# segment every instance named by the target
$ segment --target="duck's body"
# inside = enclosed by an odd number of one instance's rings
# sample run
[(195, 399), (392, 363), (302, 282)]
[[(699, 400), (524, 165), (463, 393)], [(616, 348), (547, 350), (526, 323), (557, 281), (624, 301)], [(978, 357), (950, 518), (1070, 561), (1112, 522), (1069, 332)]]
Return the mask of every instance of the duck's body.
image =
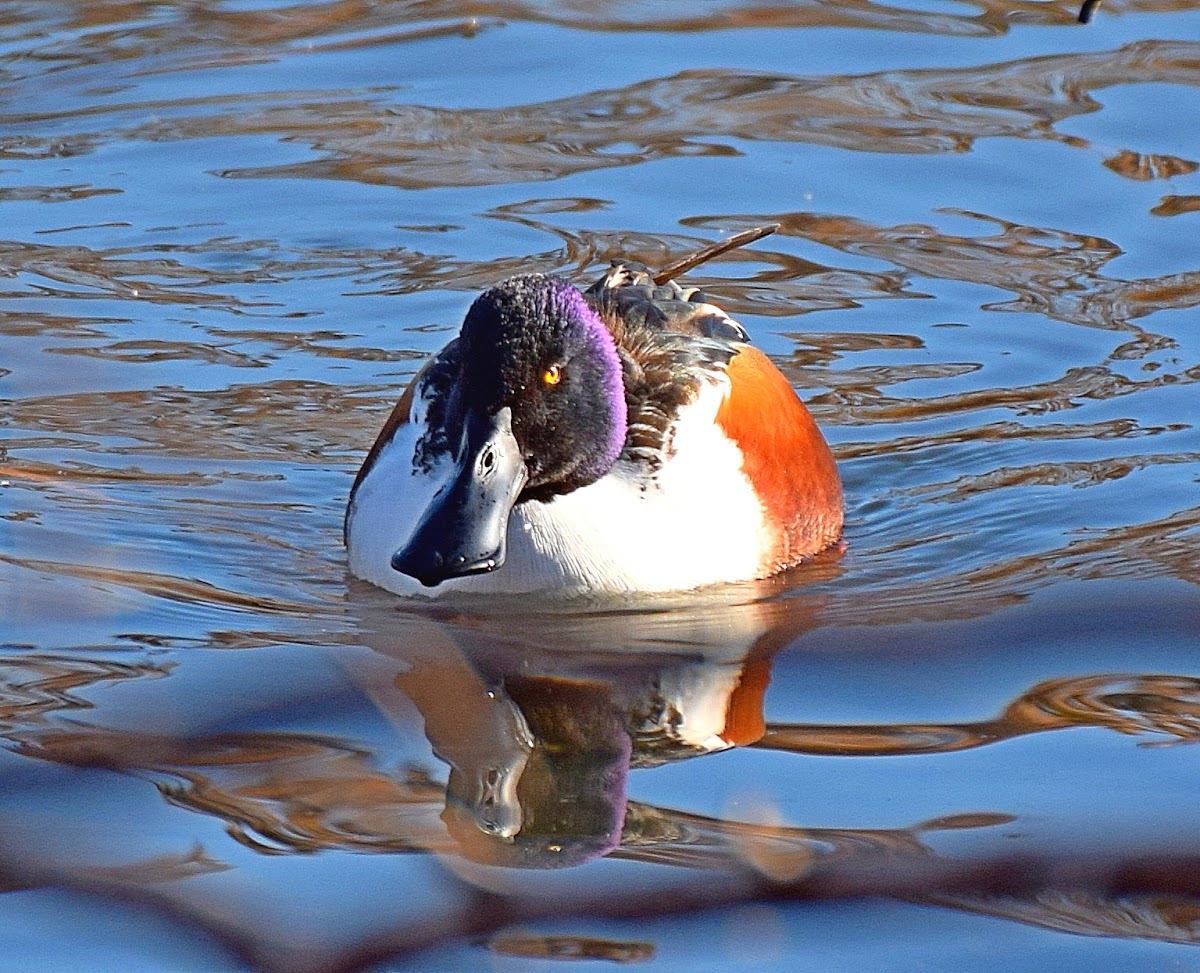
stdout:
[(838, 538), (842, 524), (841, 488), (832, 455), (805, 407), (770, 360), (747, 344), (744, 330), (713, 305), (671, 283), (661, 286), (640, 268), (618, 264), (583, 295), (564, 281), (539, 274), (513, 278), (484, 293), (470, 311), (461, 334), (421, 371), (393, 412), (355, 480), (345, 523), (351, 571), (397, 594), (658, 592), (767, 577), (827, 547)]

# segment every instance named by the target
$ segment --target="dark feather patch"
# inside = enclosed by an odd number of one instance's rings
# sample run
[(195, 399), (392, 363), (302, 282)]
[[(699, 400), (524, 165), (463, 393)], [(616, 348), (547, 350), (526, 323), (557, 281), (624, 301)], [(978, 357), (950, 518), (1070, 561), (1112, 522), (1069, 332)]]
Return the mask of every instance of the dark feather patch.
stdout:
[(461, 342), (456, 338), (446, 345), (422, 372), (420, 382), (415, 391), (415, 398), (427, 403), (427, 426), (415, 445), (413, 467), (424, 473), (430, 473), (437, 460), (449, 454), (454, 446), (447, 436), (448, 416), (452, 406), (454, 384), (461, 370)]
[(704, 383), (723, 373), (747, 336), (743, 329), (726, 317), (712, 313), (697, 289), (684, 290), (673, 281), (658, 285), (643, 266), (633, 263), (615, 262), (608, 272), (584, 294), (614, 335), (624, 370), (629, 428), (621, 458), (648, 465), (653, 473), (672, 454), (671, 431), (681, 408), (694, 401)]

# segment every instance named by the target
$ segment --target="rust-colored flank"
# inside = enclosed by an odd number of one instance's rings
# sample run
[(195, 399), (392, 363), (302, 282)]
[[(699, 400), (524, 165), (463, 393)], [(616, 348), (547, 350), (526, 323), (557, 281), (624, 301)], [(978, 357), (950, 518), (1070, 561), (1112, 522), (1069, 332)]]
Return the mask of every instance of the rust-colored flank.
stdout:
[(763, 564), (763, 576), (795, 564), (835, 542), (841, 532), (843, 513), (841, 484), (833, 457), (812, 416), (783, 376), (763, 352), (747, 346), (729, 363), (730, 392), (717, 414), (717, 422), (742, 451), (744, 471), (761, 500), (776, 541)]

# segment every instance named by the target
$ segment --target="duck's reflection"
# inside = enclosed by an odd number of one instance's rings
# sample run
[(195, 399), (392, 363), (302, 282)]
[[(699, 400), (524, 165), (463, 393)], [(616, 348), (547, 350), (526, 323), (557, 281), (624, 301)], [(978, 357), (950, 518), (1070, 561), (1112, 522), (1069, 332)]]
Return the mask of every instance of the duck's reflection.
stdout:
[[(411, 731), (414, 705), (433, 753), (450, 768), (445, 780), (424, 760), (396, 755), (337, 736), (292, 730), (272, 716), (274, 728), (176, 734), (110, 728), (118, 710), (87, 717), (83, 694), (115, 679), (151, 698), (170, 668), (26, 654), (5, 660), (6, 679), (0, 682), (0, 730), (12, 751), (58, 763), (94, 766), (153, 778), (169, 802), (220, 818), (236, 840), (264, 851), (419, 851), (507, 867), (557, 868), (608, 856), (654, 863), (753, 870), (796, 879), (812, 861), (832, 865), (879, 851), (904, 857), (929, 855), (924, 835), (945, 827), (985, 827), (1008, 819), (1001, 812), (973, 815), (899, 828), (870, 830), (789, 828), (769, 821), (706, 817), (628, 800), (627, 785), (631, 771), (746, 744), (774, 750), (842, 757), (935, 754), (982, 746), (1027, 734), (1089, 726), (1185, 741), (1200, 740), (1200, 679), (1169, 675), (1101, 674), (1044, 681), (1012, 700), (997, 717), (970, 722), (839, 725), (766, 723), (762, 707), (774, 654), (808, 624), (820, 603), (787, 601), (718, 606), (703, 612), (598, 612), (557, 617), (471, 614), (435, 617), (386, 609), (362, 629), (375, 652), (333, 652), (357, 690), (358, 708), (385, 713), (403, 732)], [(286, 701), (292, 716), (328, 706), (324, 700)], [(265, 706), (272, 675), (262, 673)]]
[[(542, 868), (571, 866), (610, 853), (621, 844), (627, 815), (627, 782), (630, 770), (753, 743), (766, 732), (762, 706), (773, 654), (810, 624), (817, 602), (743, 602), (682, 611), (665, 603), (660, 610), (571, 612), (553, 615), (400, 613), (394, 608), (364, 619), (363, 637), (380, 654), (398, 663), (393, 687), (419, 709), (432, 751), (450, 767), (442, 822), (465, 858), (491, 865)], [(385, 713), (402, 704), (374, 679), (368, 692)]]
[(599, 681), (515, 674), (489, 683), (465, 665), (454, 666), (441, 660), (428, 666), (419, 664), (397, 678), (397, 685), (417, 704), (425, 718), (425, 731), (435, 753), (450, 767), (442, 820), (465, 856), (487, 864), (529, 867), (555, 867), (575, 864), (606, 853), (618, 844), (626, 807), (626, 780), (631, 758), (631, 741), (616, 711), (610, 687)]
[[(229, 729), (228, 713), (213, 715), (213, 730), (186, 734), (113, 728), (121, 710), (87, 713), (102, 684), (120, 682), (124, 699), (153, 699), (154, 688), (169, 685), (170, 667), (23, 654), (0, 660), (0, 731), (15, 753), (53, 762), (103, 768), (153, 780), (167, 802), (221, 820), (232, 839), (267, 854), (337, 851), (435, 854), (461, 877), (474, 881), (491, 867), (561, 868), (604, 857), (649, 865), (734, 871), (770, 883), (740, 889), (804, 889), (803, 883), (841, 877), (853, 894), (882, 894), (1080, 932), (1193, 942), (1194, 899), (1172, 895), (1174, 879), (1147, 886), (1140, 898), (1096, 892), (1121, 863), (1071, 861), (1072, 886), (1032, 885), (1020, 875), (946, 854), (937, 833), (989, 828), (1012, 820), (1001, 812), (953, 815), (908, 826), (874, 829), (789, 827), (767, 813), (708, 816), (628, 799), (631, 772), (740, 745), (822, 755), (922, 755), (977, 747), (1024, 735), (1087, 726), (1188, 741), (1200, 740), (1200, 678), (1166, 675), (1099, 674), (1041, 682), (1011, 701), (997, 717), (970, 722), (837, 725), (767, 723), (762, 708), (775, 656), (823, 610), (819, 601), (790, 598), (681, 610), (535, 614), (420, 614), (387, 605), (363, 614), (362, 639), (372, 650), (329, 650), (350, 681), (337, 700), (350, 708), (343, 730), (368, 714), (384, 714), (402, 732), (389, 743), (363, 744), (352, 733), (322, 734), (295, 728), (334, 702), (294, 691), (268, 698), (277, 674), (258, 674), (267, 729)], [(104, 873), (105, 890), (226, 869), (219, 848), (204, 853), (151, 859), (127, 874)], [(414, 730), (450, 770), (444, 780), (425, 758), (401, 755)], [(97, 870), (74, 862), (52, 881), (96, 880)], [(1061, 874), (1052, 853), (1041, 874)]]

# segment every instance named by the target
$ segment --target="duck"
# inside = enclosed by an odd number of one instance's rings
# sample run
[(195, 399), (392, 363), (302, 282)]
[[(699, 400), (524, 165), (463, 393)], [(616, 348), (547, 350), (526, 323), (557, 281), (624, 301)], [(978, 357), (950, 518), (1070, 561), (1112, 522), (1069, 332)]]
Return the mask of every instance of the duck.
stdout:
[(841, 481), (832, 452), (806, 406), (770, 358), (752, 345), (745, 329), (699, 290), (674, 280), (689, 269), (776, 230), (772, 224), (735, 234), (652, 273), (632, 260), (618, 260), (585, 290), (553, 274), (523, 273), (498, 282), (473, 300), (457, 335), (419, 370), (388, 417), (353, 481), (343, 523), (349, 570), (365, 581), (401, 596), (439, 598), (449, 594), (518, 595), (626, 595), (682, 591), (769, 578), (840, 542), (844, 516)]

